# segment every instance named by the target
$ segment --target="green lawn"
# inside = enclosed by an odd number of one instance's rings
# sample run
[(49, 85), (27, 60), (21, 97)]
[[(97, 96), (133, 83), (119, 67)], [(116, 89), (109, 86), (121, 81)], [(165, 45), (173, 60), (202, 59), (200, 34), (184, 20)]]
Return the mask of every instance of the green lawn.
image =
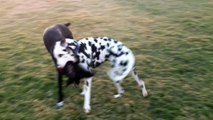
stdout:
[[(0, 0), (1, 4), (0, 11), (0, 113), (0, 120), (212, 120), (213, 118), (213, 22), (213, 0), (115, 0), (41, 0)], [(132, 78), (128, 77), (124, 80), (123, 85), (126, 92), (123, 97), (116, 99), (112, 97), (116, 90), (112, 82), (107, 76), (105, 71), (109, 68), (106, 64), (95, 70), (97, 71), (93, 81), (91, 105), (92, 109), (90, 114), (85, 114), (83, 108), (83, 98), (80, 94), (81, 88), (76, 88), (72, 86), (64, 87), (65, 99), (65, 105), (63, 109), (56, 109), (55, 105), (57, 100), (57, 88), (56, 73), (52, 61), (43, 44), (42, 37), (43, 30), (52, 24), (70, 22), (72, 22), (71, 29), (76, 39), (91, 36), (108, 36), (119, 40), (123, 42), (132, 49), (136, 57), (137, 63), (137, 69), (140, 75), (145, 81), (150, 96), (143, 98), (140, 89)]]

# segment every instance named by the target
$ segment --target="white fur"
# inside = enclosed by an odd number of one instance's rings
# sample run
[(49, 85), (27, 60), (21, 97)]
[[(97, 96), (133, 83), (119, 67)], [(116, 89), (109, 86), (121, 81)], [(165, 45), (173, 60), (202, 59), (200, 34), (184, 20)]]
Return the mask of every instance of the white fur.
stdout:
[[(74, 56), (73, 58), (74, 54), (72, 51), (68, 51), (70, 52), (68, 55), (68, 52), (62, 51), (66, 48), (60, 44), (62, 43), (60, 42), (56, 42), (53, 52), (54, 57), (56, 60), (57, 68), (64, 68), (67, 62), (71, 61), (76, 62), (76, 60)], [(63, 56), (60, 56), (61, 55)]]
[(90, 103), (91, 95), (91, 91), (92, 81), (92, 77), (88, 78), (86, 78), (85, 81), (88, 85), (84, 86), (85, 87), (84, 90), (85, 90), (84, 97), (84, 107), (85, 113), (89, 113), (89, 112), (91, 109)]
[[(125, 56), (121, 56), (116, 58), (116, 64), (115, 62), (116, 67), (112, 68), (108, 71), (108, 75), (110, 79), (114, 81), (114, 82), (123, 80), (130, 72), (134, 66), (135, 62), (135, 59), (133, 54), (130, 49), (129, 50), (126, 46), (125, 48), (127, 52), (128, 50), (129, 54)], [(124, 61), (127, 60), (129, 61), (128, 65), (124, 67), (125, 66), (119, 66), (120, 61)], [(123, 69), (126, 69), (124, 72)]]
[(57, 107), (63, 107), (64, 105), (64, 101), (59, 102), (57, 103)]

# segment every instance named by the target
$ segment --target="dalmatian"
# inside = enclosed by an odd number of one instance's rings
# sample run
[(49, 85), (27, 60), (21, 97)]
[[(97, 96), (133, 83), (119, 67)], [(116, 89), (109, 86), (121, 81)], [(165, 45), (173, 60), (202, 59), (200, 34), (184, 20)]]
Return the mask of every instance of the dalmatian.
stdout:
[(89, 78), (83, 75), (81, 75), (81, 72), (76, 72), (75, 68), (73, 66), (70, 71), (76, 74), (82, 78), (84, 78), (84, 81), (83, 90), (80, 94), (84, 96), (84, 105), (83, 107), (86, 113), (89, 113), (91, 109), (90, 103), (91, 95), (91, 89), (93, 76), (93, 69), (99, 66), (108, 60), (111, 64), (111, 68), (107, 73), (109, 77), (114, 83), (117, 89), (117, 94), (114, 95), (115, 98), (121, 97), (124, 92), (124, 90), (121, 85), (121, 84), (123, 80), (127, 75), (131, 73), (133, 78), (134, 78), (137, 83), (141, 88), (143, 97), (148, 95), (145, 85), (145, 82), (141, 79), (139, 78), (135, 68), (135, 58), (133, 52), (126, 46), (120, 41), (113, 39), (109, 37), (89, 37), (78, 40), (67, 38), (63, 40), (59, 41), (57, 41), (54, 47), (53, 54), (53, 55), (56, 60), (56, 64), (58, 69), (63, 69), (67, 64), (68, 63), (72, 62), (70, 63), (74, 66), (78, 65), (77, 66), (87, 72), (91, 73), (92, 74)]

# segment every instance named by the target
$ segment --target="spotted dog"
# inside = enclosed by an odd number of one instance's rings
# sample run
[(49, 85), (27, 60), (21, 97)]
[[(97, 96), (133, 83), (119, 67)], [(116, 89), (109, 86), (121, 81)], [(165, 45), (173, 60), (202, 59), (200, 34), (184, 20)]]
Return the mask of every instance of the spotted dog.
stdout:
[[(133, 77), (141, 88), (143, 96), (147, 96), (147, 93), (144, 81), (138, 77), (138, 76), (135, 69), (135, 58), (131, 50), (127, 47), (121, 42), (111, 38), (107, 37), (87, 37), (89, 38), (84, 38), (79, 40), (69, 39), (65, 39), (61, 41), (57, 41), (54, 48), (53, 54), (57, 61), (56, 64), (59, 69), (63, 69), (66, 65), (66, 63), (70, 62), (74, 65), (78, 64), (77, 65), (85, 71), (89, 72), (93, 75), (92, 70), (100, 65), (106, 61), (109, 61), (111, 64), (111, 68), (108, 72), (108, 75), (110, 79), (112, 79), (117, 89), (117, 94), (113, 96), (116, 98), (121, 96), (124, 92), (123, 88), (121, 87), (121, 83), (124, 78), (131, 72)], [(92, 77), (93, 76), (89, 77), (84, 77), (85, 79), (82, 94), (80, 95), (84, 95), (84, 109), (87, 114), (91, 109), (90, 104), (91, 93)], [(75, 72), (75, 69), (71, 69), (74, 70), (71, 72)], [(80, 74), (82, 73), (77, 73)]]

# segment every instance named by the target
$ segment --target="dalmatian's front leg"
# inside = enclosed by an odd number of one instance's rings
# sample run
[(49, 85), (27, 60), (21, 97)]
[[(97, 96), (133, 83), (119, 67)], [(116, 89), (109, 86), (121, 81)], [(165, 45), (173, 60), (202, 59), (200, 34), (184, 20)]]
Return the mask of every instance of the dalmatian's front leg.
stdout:
[(86, 80), (84, 80), (84, 84), (82, 89), (83, 89), (81, 93), (79, 94), (83, 96), (85, 95), (85, 93), (87, 85), (86, 84)]
[(83, 89), (85, 90), (83, 90), (84, 96), (84, 107), (85, 113), (89, 113), (91, 109), (90, 105), (91, 93), (92, 79), (92, 77), (88, 78), (85, 79), (85, 84)]

